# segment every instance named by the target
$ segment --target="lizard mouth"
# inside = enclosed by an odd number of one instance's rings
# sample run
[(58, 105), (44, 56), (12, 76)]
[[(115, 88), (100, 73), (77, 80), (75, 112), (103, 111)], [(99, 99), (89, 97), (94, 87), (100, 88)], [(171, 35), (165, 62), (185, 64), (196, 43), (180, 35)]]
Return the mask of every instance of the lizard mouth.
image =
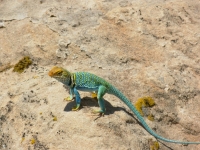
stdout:
[(51, 77), (53, 76), (53, 73), (51, 71), (47, 74)]

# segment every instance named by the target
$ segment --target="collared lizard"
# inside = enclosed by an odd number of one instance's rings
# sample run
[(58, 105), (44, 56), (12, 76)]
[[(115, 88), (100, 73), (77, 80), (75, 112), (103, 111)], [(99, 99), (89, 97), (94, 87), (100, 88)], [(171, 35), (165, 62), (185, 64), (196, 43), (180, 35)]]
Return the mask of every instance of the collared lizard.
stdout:
[(66, 99), (68, 100), (72, 100), (75, 94), (75, 96), (76, 106), (71, 109), (75, 111), (79, 109), (80, 107), (81, 99), (78, 90), (83, 91), (93, 92), (97, 93), (97, 97), (100, 108), (100, 110), (96, 111), (93, 112), (96, 113), (104, 114), (106, 110), (105, 108), (104, 101), (103, 97), (106, 93), (114, 95), (124, 102), (131, 110), (137, 117), (138, 119), (146, 130), (152, 135), (156, 138), (163, 141), (172, 143), (185, 144), (200, 144), (200, 142), (194, 142), (180, 141), (168, 139), (161, 136), (154, 132), (147, 124), (143, 118), (132, 103), (116, 88), (105, 80), (93, 74), (86, 72), (80, 72), (72, 73), (61, 67), (54, 67), (48, 72), (49, 76), (54, 78), (66, 85), (70, 87), (70, 96)]

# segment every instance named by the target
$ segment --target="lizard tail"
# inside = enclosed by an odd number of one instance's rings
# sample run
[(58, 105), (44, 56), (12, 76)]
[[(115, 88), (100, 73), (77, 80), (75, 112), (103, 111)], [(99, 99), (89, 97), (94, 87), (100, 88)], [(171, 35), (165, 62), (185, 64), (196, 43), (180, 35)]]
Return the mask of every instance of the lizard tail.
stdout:
[(147, 124), (143, 118), (140, 114), (136, 109), (134, 105), (121, 93), (118, 89), (113, 86), (112, 85), (111, 90), (110, 92), (117, 97), (123, 101), (131, 110), (137, 117), (138, 119), (146, 130), (152, 135), (156, 138), (163, 141), (172, 143), (185, 144), (200, 144), (200, 142), (192, 142), (182, 141), (172, 140), (162, 137), (153, 131)]

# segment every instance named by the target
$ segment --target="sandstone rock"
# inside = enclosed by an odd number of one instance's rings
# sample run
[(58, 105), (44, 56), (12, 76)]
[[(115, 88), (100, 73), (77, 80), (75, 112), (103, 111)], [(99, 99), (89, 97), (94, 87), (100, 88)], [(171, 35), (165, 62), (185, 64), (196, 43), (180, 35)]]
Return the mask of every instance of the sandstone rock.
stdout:
[[(88, 71), (106, 79), (124, 93), (130, 101), (134, 104), (139, 97), (150, 96), (155, 99), (156, 105), (149, 110), (154, 117), (153, 123), (145, 118), (150, 127), (154, 129), (158, 134), (169, 139), (193, 141), (199, 141), (200, 126), (199, 119), (200, 101), (200, 53), (199, 49), (200, 27), (199, 0), (194, 0), (190, 2), (183, 0), (166, 1), (162, 0), (141, 1), (119, 0), (113, 1), (109, 0), (99, 1), (88, 0), (76, 1), (63, 0), (55, 1), (42, 0), (38, 1), (6, 1), (0, 2), (0, 121), (0, 149), (48, 149), (52, 150), (57, 149), (96, 149), (100, 150), (115, 149), (150, 149), (152, 141), (156, 140), (137, 122), (132, 113), (119, 99), (110, 95), (105, 95), (105, 102), (107, 111), (104, 117), (92, 116), (90, 111), (98, 108), (97, 100), (90, 98), (90, 94), (81, 92), (82, 102), (82, 108), (76, 112), (70, 111), (75, 102), (67, 102), (63, 100), (68, 94), (68, 90), (60, 83), (48, 76), (48, 70), (55, 65), (61, 66), (73, 72), (78, 71)], [(14, 73), (12, 66), (25, 56), (31, 57), (33, 64), (21, 74)], [(176, 149), (186, 150), (191, 149), (200, 149), (199, 145), (191, 145), (185, 146), (165, 142), (159, 146), (161, 150)]]
[(0, 21), (0, 28), (4, 28), (5, 26), (3, 21)]

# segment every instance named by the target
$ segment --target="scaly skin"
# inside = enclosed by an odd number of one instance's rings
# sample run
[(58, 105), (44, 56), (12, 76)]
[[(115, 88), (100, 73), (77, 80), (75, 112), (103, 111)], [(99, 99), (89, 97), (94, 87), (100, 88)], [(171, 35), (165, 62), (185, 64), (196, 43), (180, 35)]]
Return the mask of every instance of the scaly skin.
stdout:
[(106, 93), (115, 95), (117, 97), (123, 101), (132, 111), (137, 117), (145, 129), (156, 138), (163, 141), (172, 143), (185, 144), (200, 144), (200, 142), (195, 142), (179, 141), (167, 139), (163, 137), (160, 136), (151, 129), (147, 124), (143, 118), (133, 105), (119, 90), (103, 79), (93, 74), (86, 72), (81, 72), (71, 73), (63, 68), (59, 67), (53, 67), (49, 72), (49, 76), (54, 78), (66, 85), (70, 87), (70, 96), (65, 100), (72, 100), (75, 94), (75, 96), (76, 106), (71, 109), (75, 111), (79, 109), (81, 101), (80, 95), (78, 91), (79, 90), (83, 91), (94, 92), (94, 97), (96, 92), (97, 93), (97, 97), (100, 108), (100, 110), (96, 111), (93, 112), (96, 113), (104, 114), (106, 110), (105, 108), (104, 101), (103, 97)]

